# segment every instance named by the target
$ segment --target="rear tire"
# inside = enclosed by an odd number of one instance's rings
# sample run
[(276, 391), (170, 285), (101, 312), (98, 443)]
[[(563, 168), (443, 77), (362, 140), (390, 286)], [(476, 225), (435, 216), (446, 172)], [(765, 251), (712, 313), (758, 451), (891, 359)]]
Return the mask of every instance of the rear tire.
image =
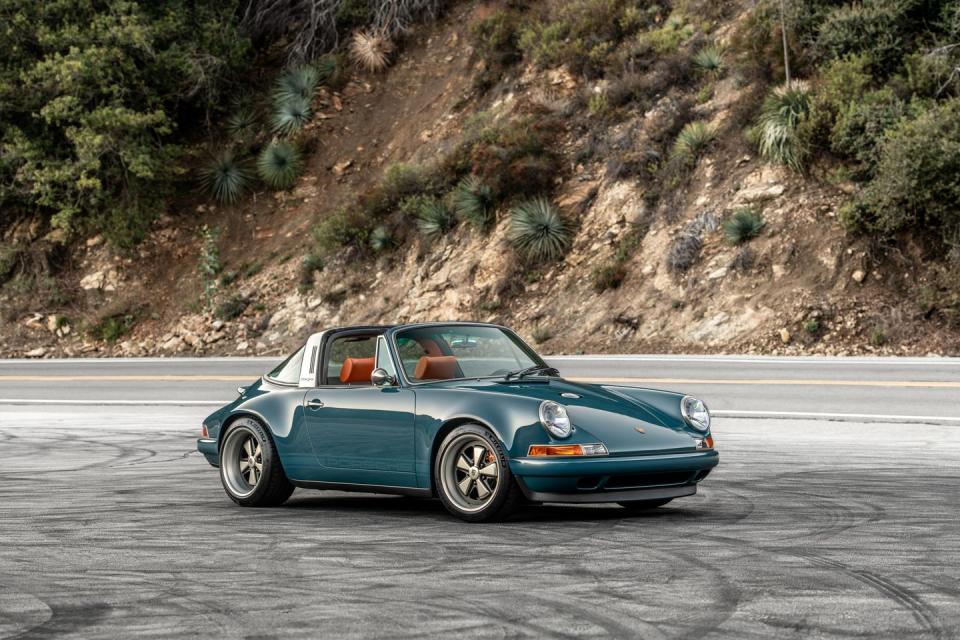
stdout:
[(277, 452), (269, 433), (258, 420), (244, 417), (231, 423), (223, 437), (220, 452), (220, 478), (227, 495), (238, 505), (253, 507), (269, 507), (284, 504), (295, 488), (287, 479)]
[(434, 464), (434, 485), (441, 502), (450, 513), (467, 522), (486, 522), (500, 520), (507, 517), (526, 501), (510, 470), (506, 453), (496, 436), (487, 429), (476, 424), (467, 424), (456, 428), (445, 437), (440, 446)]
[(665, 498), (665, 499), (633, 501), (618, 502), (618, 504), (626, 509), (637, 512), (651, 510), (665, 505), (673, 500), (673, 498)]

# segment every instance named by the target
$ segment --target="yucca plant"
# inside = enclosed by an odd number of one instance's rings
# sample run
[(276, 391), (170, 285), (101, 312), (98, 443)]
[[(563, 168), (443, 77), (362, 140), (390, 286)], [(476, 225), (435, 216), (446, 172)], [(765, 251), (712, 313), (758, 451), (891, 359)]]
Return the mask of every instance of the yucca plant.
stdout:
[(294, 145), (285, 141), (275, 141), (266, 146), (258, 157), (257, 164), (258, 173), (263, 181), (272, 188), (280, 190), (287, 189), (293, 185), (302, 167), (301, 155)]
[(306, 64), (290, 69), (279, 77), (275, 85), (273, 95), (274, 102), (278, 105), (292, 99), (305, 100), (309, 106), (323, 75), (319, 69), (311, 65)]
[(356, 31), (349, 46), (350, 53), (354, 61), (359, 67), (372, 72), (381, 72), (389, 66), (390, 56), (394, 49), (394, 45), (386, 32), (379, 30)]
[(395, 245), (395, 240), (389, 228), (383, 224), (374, 228), (370, 235), (369, 242), (372, 249), (376, 252), (380, 252), (387, 251)]
[(239, 106), (228, 116), (226, 124), (226, 129), (229, 134), (236, 139), (243, 139), (251, 137), (256, 132), (258, 124), (258, 115), (255, 109), (249, 106)]
[(705, 151), (716, 136), (716, 131), (710, 124), (701, 120), (686, 124), (678, 135), (673, 147), (672, 155), (677, 158), (690, 163), (695, 163)]
[(707, 73), (720, 71), (724, 67), (723, 50), (716, 46), (708, 45), (697, 52), (693, 58), (693, 64), (702, 71)]
[(479, 229), (485, 229), (492, 220), (493, 206), (494, 202), (492, 189), (481, 181), (477, 176), (469, 175), (461, 180), (454, 189), (452, 194), (454, 210), (458, 218)]
[(737, 210), (724, 222), (723, 227), (724, 234), (729, 243), (736, 245), (741, 244), (759, 235), (765, 225), (761, 213), (752, 207), (745, 207)]
[(776, 88), (768, 95), (763, 104), (755, 133), (757, 138), (760, 153), (766, 160), (784, 164), (797, 171), (801, 171), (805, 164), (807, 151), (797, 133), (798, 124), (806, 119), (810, 110), (810, 89), (806, 82), (796, 80)]
[(236, 202), (249, 187), (251, 176), (246, 164), (234, 151), (228, 149), (214, 156), (200, 171), (200, 182), (204, 189), (218, 202), (222, 204), (230, 204)]
[(511, 209), (508, 238), (515, 248), (529, 258), (542, 261), (552, 261), (560, 258), (570, 246), (571, 241), (568, 226), (559, 213), (548, 199), (540, 197), (523, 201)]
[(290, 135), (301, 129), (309, 123), (312, 117), (312, 108), (309, 100), (294, 96), (282, 101), (278, 101), (275, 105), (271, 123), (274, 133), (285, 136)]
[(418, 229), (428, 238), (435, 239), (440, 237), (452, 228), (457, 221), (453, 212), (444, 201), (436, 198), (429, 198), (423, 202), (417, 215), (418, 219)]

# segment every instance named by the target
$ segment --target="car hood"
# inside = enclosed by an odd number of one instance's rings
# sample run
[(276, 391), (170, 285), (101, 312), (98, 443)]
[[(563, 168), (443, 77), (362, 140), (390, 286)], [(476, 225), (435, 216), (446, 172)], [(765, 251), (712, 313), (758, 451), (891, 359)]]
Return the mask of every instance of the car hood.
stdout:
[(565, 405), (577, 431), (569, 442), (603, 442), (612, 455), (635, 455), (639, 453), (656, 453), (695, 450), (694, 438), (703, 436), (687, 425), (680, 413), (680, 401), (683, 395), (673, 392), (622, 386), (579, 383), (559, 378), (546, 377), (507, 381), (490, 379), (443, 382), (444, 387), (466, 389), (515, 397), (525, 397), (535, 401), (552, 400)]

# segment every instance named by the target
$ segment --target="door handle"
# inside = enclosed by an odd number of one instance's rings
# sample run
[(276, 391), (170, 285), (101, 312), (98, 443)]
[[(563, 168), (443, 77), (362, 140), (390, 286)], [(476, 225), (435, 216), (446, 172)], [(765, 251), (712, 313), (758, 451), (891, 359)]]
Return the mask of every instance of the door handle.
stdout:
[(309, 400), (306, 404), (308, 408), (320, 408), (324, 406), (324, 403), (319, 399), (315, 398)]

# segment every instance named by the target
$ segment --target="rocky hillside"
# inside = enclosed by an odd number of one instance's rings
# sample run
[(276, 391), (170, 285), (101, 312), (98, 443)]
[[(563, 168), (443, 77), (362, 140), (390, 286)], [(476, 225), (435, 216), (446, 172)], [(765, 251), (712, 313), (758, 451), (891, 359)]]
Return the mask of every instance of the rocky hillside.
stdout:
[[(586, 17), (564, 14), (564, 3), (460, 2), (435, 21), (419, 25), (403, 37), (384, 72), (348, 66), (343, 81), (315, 90), (309, 121), (295, 137), (304, 163), (292, 187), (276, 191), (260, 185), (232, 204), (218, 204), (196, 188), (182, 190), (133, 249), (119, 248), (96, 233), (64, 243), (38, 218), (20, 217), (3, 231), (3, 247), (19, 247), (0, 295), (0, 352), (1, 356), (276, 354), (289, 350), (311, 331), (335, 325), (433, 320), (483, 320), (511, 325), (546, 353), (691, 352), (960, 355), (960, 329), (947, 301), (945, 251), (922, 234), (895, 231), (884, 241), (849, 223), (851, 202), (859, 202), (868, 187), (838, 152), (819, 152), (802, 166), (770, 157), (756, 137), (764, 100), (782, 80), (777, 40), (776, 22), (758, 37), (758, 3), (627, 3), (577, 0), (574, 4), (618, 12), (616, 33), (599, 33), (602, 15), (579, 36), (575, 22), (557, 42), (549, 40), (552, 26)], [(796, 72), (823, 87), (823, 65), (805, 58), (800, 42), (791, 44)], [(769, 59), (756, 65), (757, 50)]]

